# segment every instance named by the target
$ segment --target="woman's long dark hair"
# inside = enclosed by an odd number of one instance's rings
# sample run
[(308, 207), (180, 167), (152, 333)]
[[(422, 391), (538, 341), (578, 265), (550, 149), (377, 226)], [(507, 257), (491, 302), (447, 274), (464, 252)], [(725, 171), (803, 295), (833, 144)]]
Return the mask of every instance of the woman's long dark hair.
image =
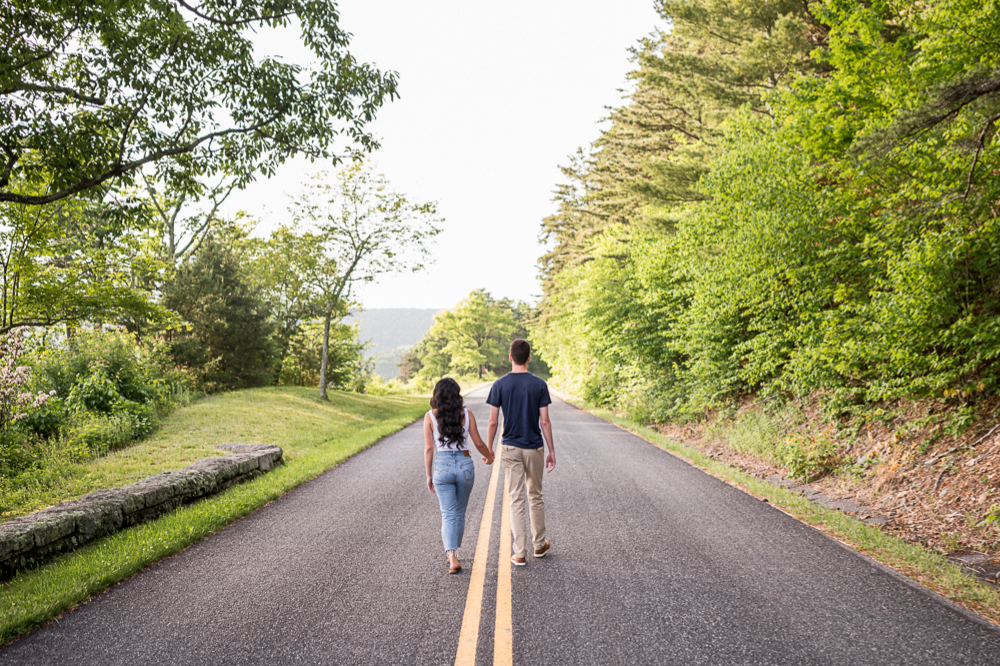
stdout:
[(443, 378), (435, 385), (430, 403), (431, 407), (437, 410), (436, 418), (441, 442), (447, 449), (455, 445), (460, 448), (465, 442), (463, 422), (464, 412), (464, 401), (461, 395), (459, 384), (452, 378)]

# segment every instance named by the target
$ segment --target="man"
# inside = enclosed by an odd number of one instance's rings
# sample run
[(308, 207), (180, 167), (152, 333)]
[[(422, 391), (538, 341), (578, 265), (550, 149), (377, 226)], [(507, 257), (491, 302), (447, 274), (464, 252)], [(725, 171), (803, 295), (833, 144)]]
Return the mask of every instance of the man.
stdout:
[[(488, 448), (492, 456), (501, 408), (504, 416), (501, 457), (510, 498), (510, 516), (513, 541), (512, 564), (519, 566), (526, 565), (527, 547), (527, 531), (525, 511), (526, 494), (529, 503), (534, 556), (540, 558), (546, 555), (552, 545), (545, 537), (545, 523), (542, 490), (543, 467), (551, 473), (556, 463), (548, 406), (551, 402), (545, 381), (527, 371), (527, 365), (530, 359), (530, 345), (526, 340), (516, 339), (511, 343), (509, 358), (512, 364), (512, 371), (494, 382), (486, 402), (491, 406), (488, 433)], [(548, 448), (548, 456), (543, 459), (543, 435)]]

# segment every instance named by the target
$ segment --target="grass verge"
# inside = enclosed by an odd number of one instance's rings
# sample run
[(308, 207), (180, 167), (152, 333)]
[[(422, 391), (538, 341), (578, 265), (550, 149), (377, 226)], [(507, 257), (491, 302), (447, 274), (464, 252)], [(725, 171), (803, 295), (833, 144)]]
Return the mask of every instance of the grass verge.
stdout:
[(402, 396), (373, 397), (354, 394), (332, 394), (329, 404), (312, 397), (314, 390), (291, 388), (277, 388), (235, 392), (208, 399), (174, 414), (152, 441), (183, 449), (185, 443), (228, 442), (275, 443), (285, 450), (286, 465), (223, 493), (179, 509), (156, 520), (104, 537), (39, 569), (23, 572), (0, 586), (0, 644), (6, 643), (115, 583), (225, 527), (407, 425), (423, 414), (426, 408), (426, 397)]
[(57, 461), (21, 479), (16, 489), (3, 498), (1, 519), (6, 520), (95, 491), (128, 485), (151, 475), (183, 467), (206, 457), (226, 455), (230, 452), (217, 449), (215, 445), (230, 442), (261, 443), (282, 446), (287, 460), (306, 454), (329, 440), (351, 435), (360, 427), (375, 425), (410, 404), (426, 404), (426, 399), (415, 396), (373, 396), (331, 391), (328, 403), (318, 400), (316, 388), (271, 387), (236, 391), (206, 397), (168, 415), (155, 433), (124, 448), (94, 459), (78, 461)]
[(930, 589), (1000, 625), (1000, 593), (948, 562), (943, 555), (903, 541), (842, 513), (814, 503), (802, 496), (749, 475), (738, 469), (709, 457), (636, 422), (568, 396), (560, 396), (569, 403), (617, 425), (658, 446), (714, 476), (758, 498), (765, 499), (772, 505), (862, 553), (900, 572)]

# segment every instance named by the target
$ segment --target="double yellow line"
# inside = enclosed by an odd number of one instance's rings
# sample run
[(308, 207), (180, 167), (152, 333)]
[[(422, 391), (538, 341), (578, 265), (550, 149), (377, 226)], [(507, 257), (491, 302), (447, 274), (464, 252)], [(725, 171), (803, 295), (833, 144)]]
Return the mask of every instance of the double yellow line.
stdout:
[[(455, 662), (455, 666), (475, 666), (485, 581), (495, 501), (501, 463), (498, 459), (494, 462), (479, 532)], [(494, 644), (494, 666), (512, 666), (511, 563), (510, 559), (511, 543), (509, 504), (509, 492), (505, 481), (501, 516), (499, 557)]]

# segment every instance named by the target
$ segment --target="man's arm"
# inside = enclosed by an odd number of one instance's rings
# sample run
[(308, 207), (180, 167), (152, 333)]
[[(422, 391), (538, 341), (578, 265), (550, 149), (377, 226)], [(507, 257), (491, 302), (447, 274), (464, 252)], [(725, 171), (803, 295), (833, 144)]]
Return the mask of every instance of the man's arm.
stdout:
[(494, 455), (494, 441), (498, 429), (500, 408), (496, 406), (491, 406), (488, 428), (488, 432), (487, 445), (491, 456)]
[(556, 462), (554, 447), (554, 442), (551, 427), (551, 423), (549, 417), (548, 406), (539, 408), (540, 418), (540, 425), (543, 436), (548, 446), (549, 452), (546, 458), (545, 465), (546, 469), (550, 472), (554, 469)]

